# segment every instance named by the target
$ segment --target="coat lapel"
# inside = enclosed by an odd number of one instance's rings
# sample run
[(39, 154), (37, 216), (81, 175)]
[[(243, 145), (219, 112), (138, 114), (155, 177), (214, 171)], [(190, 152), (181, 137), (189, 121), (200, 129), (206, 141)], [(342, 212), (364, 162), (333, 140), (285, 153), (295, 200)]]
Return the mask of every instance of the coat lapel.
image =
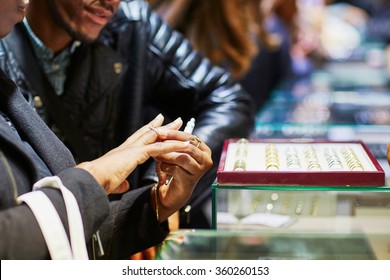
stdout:
[(21, 137), (26, 140), (30, 144), (45, 163), (53, 174), (56, 174), (66, 168), (73, 167), (75, 164), (73, 157), (71, 153), (46, 125), (40, 117), (35, 112), (22, 95), (13, 81), (6, 77), (5, 73), (0, 69), (0, 110), (4, 112), (12, 121)]

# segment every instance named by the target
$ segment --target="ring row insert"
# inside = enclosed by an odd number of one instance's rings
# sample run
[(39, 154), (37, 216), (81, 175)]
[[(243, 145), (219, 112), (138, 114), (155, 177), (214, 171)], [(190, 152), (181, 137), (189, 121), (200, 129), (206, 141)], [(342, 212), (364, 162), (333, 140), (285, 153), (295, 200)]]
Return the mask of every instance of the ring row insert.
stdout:
[(235, 143), (230, 143), (232, 152), (227, 156), (225, 170), (242, 171), (246, 171), (250, 170), (257, 171), (281, 171), (285, 170), (310, 172), (311, 171), (359, 171), (376, 170), (361, 145), (353, 143), (251, 143), (242, 139)]

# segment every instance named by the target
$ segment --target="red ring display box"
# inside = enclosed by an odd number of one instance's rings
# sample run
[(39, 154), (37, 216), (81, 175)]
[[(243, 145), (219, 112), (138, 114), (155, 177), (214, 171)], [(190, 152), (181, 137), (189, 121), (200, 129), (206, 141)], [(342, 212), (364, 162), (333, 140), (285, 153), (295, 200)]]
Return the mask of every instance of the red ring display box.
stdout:
[(385, 186), (385, 177), (384, 170), (362, 141), (350, 142), (315, 141), (302, 141), (269, 139), (265, 140), (239, 139), (227, 139), (225, 141), (217, 173), (217, 184), (222, 185), (269, 185), (336, 186)]

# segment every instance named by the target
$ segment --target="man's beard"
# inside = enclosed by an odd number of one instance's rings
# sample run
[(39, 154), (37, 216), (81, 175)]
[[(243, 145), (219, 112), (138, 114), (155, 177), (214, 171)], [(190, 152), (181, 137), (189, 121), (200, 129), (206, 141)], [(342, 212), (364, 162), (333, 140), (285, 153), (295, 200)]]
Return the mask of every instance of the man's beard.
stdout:
[(88, 43), (89, 42), (93, 42), (95, 39), (88, 38), (87, 36), (81, 33), (76, 31), (68, 24), (63, 20), (54, 1), (48, 1), (49, 5), (49, 9), (52, 15), (54, 21), (61, 27), (75, 40)]

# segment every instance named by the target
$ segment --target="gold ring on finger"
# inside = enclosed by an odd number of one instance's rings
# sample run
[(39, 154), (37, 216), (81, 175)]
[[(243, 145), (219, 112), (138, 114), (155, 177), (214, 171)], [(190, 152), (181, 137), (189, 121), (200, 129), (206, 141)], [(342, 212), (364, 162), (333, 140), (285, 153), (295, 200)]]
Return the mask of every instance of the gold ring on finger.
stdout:
[(195, 140), (197, 141), (197, 143), (196, 147), (198, 148), (202, 142), (199, 137), (198, 137), (195, 135), (193, 135)]

